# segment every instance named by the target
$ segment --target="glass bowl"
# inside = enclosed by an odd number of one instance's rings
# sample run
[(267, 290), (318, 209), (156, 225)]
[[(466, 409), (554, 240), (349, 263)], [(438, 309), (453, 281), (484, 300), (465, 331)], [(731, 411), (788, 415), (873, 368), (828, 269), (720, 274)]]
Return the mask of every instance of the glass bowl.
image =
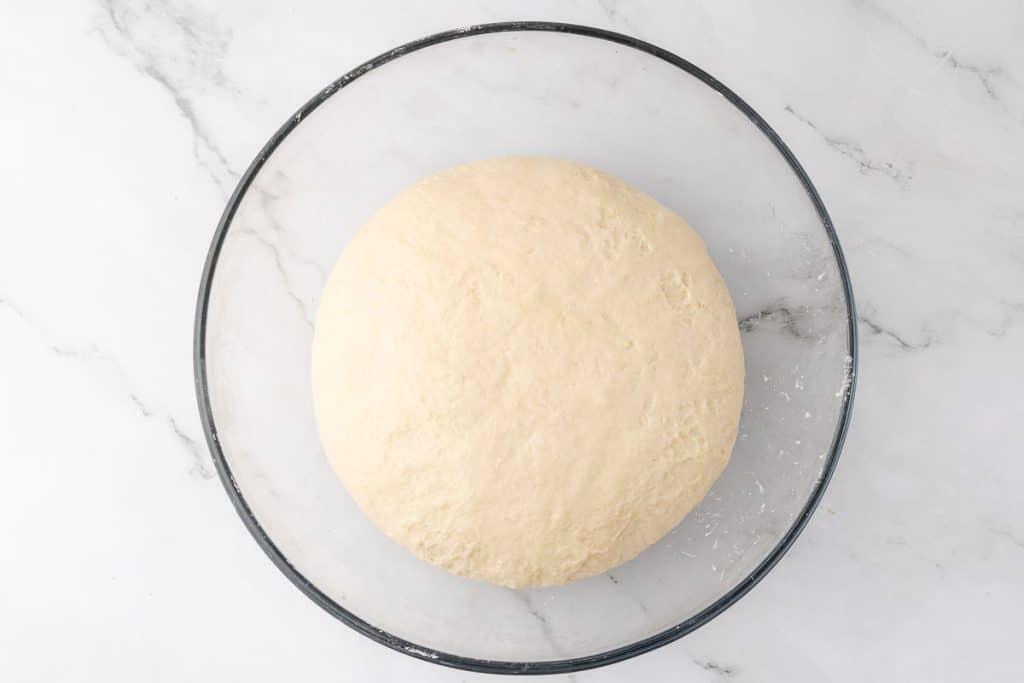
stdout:
[[(482, 672), (564, 673), (621, 660), (672, 641), (714, 618), (765, 576), (806, 524), (834, 469), (850, 416), (856, 361), (855, 313), (848, 276), (836, 234), (820, 198), (796, 158), (763, 119), (729, 89), (688, 61), (634, 38), (593, 28), (538, 21), (466, 27), (408, 43), (361, 65), (318, 93), (276, 132), (241, 178), (216, 231), (201, 282), (195, 330), (195, 377), (200, 410), (210, 450), (230, 498), (255, 539), (281, 571), (312, 600), (351, 627), (385, 645), (424, 660)], [(324, 276), (359, 227), (398, 191), (432, 172), (461, 163), (504, 155), (540, 155), (574, 160), (614, 173), (684, 216), (705, 240), (735, 299), (746, 357), (746, 393), (740, 431), (730, 465), (703, 502), (670, 534), (635, 559), (609, 572), (562, 587), (513, 590), (464, 579), (423, 563), (383, 535), (362, 515), (326, 463), (314, 424), (309, 373), (312, 324)]]

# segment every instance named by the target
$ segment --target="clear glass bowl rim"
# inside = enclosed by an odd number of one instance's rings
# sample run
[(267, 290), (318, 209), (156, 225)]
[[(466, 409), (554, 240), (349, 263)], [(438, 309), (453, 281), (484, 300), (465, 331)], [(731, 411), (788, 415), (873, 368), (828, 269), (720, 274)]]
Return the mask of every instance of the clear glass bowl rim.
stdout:
[[(812, 516), (835, 470), (849, 426), (857, 376), (858, 348), (855, 305), (848, 269), (834, 226), (821, 198), (801, 164), (771, 126), (737, 94), (696, 65), (660, 47), (628, 35), (583, 25), (540, 21), (515, 21), (472, 25), (433, 34), (402, 45), (366, 61), (325, 87), (307, 102), (277, 130), (246, 169), (228, 201), (214, 233), (200, 282), (194, 326), (193, 355), (195, 389), (203, 430), (217, 472), (236, 511), (260, 547), (284, 575), (316, 604), (361, 634), (396, 651), (428, 662), (481, 673), (530, 674), (570, 673), (622, 661), (663, 646), (703, 626), (731, 606), (763, 578), (786, 553)], [(389, 62), (431, 46), (467, 37), (506, 32), (543, 32), (568, 34), (613, 42), (646, 53), (673, 65), (719, 93), (743, 114), (776, 148), (802, 185), (814, 207), (833, 250), (847, 308), (849, 372), (850, 381), (842, 400), (839, 419), (820, 479), (789, 529), (765, 559), (742, 581), (702, 611), (665, 630), (628, 645), (578, 658), (532, 662), (521, 662), (470, 658), (418, 645), (373, 626), (332, 600), (292, 565), (259, 524), (233, 476), (219, 442), (210, 401), (206, 363), (205, 334), (213, 278), (221, 249), (235, 214), (250, 185), (273, 152), (307, 115), (356, 79)]]

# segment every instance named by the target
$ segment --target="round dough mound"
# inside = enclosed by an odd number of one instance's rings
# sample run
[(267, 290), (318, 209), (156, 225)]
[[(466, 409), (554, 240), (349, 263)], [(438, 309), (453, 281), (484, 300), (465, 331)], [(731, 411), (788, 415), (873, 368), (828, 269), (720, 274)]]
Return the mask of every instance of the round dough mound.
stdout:
[(396, 196), (355, 236), (329, 277), (318, 312), (313, 346), (312, 375), (316, 417), (329, 462), (361, 509), (387, 535), (423, 559), (463, 576), (512, 587), (561, 584), (604, 571), (632, 558), (672, 529), (701, 500), (727, 463), (737, 432), (743, 393), (743, 356), (734, 309), (725, 285), (698, 235), (679, 217), (649, 197), (606, 173), (570, 162), (537, 158), (500, 158), (453, 168), (429, 177)]

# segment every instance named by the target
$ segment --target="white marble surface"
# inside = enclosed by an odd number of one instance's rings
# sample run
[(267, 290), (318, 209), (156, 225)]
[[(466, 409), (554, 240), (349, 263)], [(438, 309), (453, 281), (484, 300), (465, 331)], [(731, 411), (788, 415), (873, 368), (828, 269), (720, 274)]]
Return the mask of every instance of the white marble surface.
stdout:
[(754, 2), (378, 2), (48, 2), (13, 0), (0, 5), (2, 118), (7, 134), (0, 162), (2, 237), (0, 244), (0, 446), (0, 529), (6, 549), (0, 584), (0, 671), (11, 681), (465, 681), (484, 678), (412, 660), (361, 637), (320, 610), (285, 580), (246, 534), (212, 472), (195, 409), (190, 362), (195, 289), (213, 227), (233, 182), (268, 135), (312, 93), (359, 61), (408, 39), (464, 23), (536, 17), (591, 24), (635, 34), (689, 58), (731, 85), (770, 121), (807, 167), (833, 215), (849, 260), (861, 313), (862, 361), (854, 423), (839, 469), (819, 511), (788, 556), (752, 593), (710, 625), (674, 644), (629, 662), (553, 680), (741, 681), (1012, 680), (1023, 669), (1017, 649), (1024, 603), (1024, 452), (1019, 443), (1024, 363), (1024, 5), (1018, 2), (924, 4), (898, 1)]

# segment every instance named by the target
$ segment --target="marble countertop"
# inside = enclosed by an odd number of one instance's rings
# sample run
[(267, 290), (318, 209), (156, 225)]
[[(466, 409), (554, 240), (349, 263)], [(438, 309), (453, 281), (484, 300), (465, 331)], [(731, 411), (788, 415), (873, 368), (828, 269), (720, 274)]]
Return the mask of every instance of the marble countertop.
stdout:
[(191, 337), (196, 288), (214, 225), (238, 176), (272, 130), (324, 84), (374, 54), (421, 35), (463, 24), (526, 18), (586, 23), (636, 35), (688, 58), (730, 85), (765, 117), (801, 159), (830, 209), (849, 261), (860, 313), (861, 365), (854, 421), (838, 470), (820, 508), (790, 553), (764, 581), (724, 615), (680, 641), (631, 661), (553, 681), (926, 681), (1009, 680), (1021, 672), (1018, 644), (1024, 601), (1024, 463), (1018, 435), (1024, 407), (1019, 388), (1024, 370), (1024, 4), (1017, 1), (936, 6), (897, 0), (832, 0), (820, 3), (598, 1), (350, 3), (98, 1), (94, 2), (9, 2), (0, 7), (5, 144), (0, 160), (3, 220), (0, 254), (0, 449), (6, 467), (0, 485), (0, 529), (8, 551), (0, 580), (0, 670), (11, 681), (471, 681), (485, 677), (430, 665), (385, 649), (333, 620), (286, 581), (246, 533), (213, 473), (194, 402)]

